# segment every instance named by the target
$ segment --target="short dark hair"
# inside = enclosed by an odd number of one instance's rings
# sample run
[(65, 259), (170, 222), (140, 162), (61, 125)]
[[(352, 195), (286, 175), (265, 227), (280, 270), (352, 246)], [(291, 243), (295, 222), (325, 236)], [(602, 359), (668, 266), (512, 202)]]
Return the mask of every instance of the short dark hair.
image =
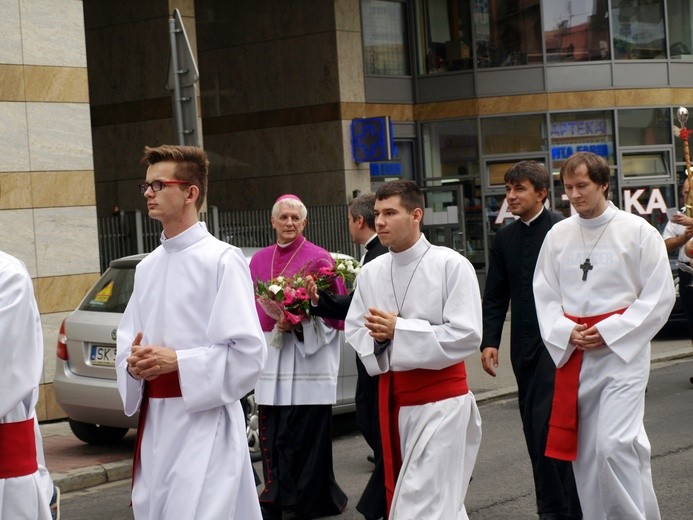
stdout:
[(550, 185), (550, 178), (547, 169), (543, 164), (533, 160), (525, 160), (517, 163), (507, 170), (504, 177), (505, 184), (513, 184), (520, 183), (524, 180), (528, 180), (537, 192), (544, 190), (548, 193)]
[(423, 192), (415, 182), (410, 180), (395, 180), (382, 185), (376, 192), (375, 196), (376, 200), (383, 200), (393, 196), (400, 196), (402, 205), (409, 213), (419, 207), (423, 212), (424, 208), (424, 199)]
[(207, 189), (209, 161), (205, 152), (202, 148), (195, 146), (169, 145), (163, 145), (156, 147), (145, 147), (143, 156), (141, 162), (149, 166), (161, 162), (175, 162), (177, 165), (174, 170), (174, 179), (186, 181), (193, 185), (197, 186), (199, 191), (199, 196), (196, 202), (196, 206), (198, 210), (201, 208), (206, 196)]
[(364, 194), (355, 198), (349, 202), (348, 209), (350, 217), (355, 220), (360, 217), (362, 217), (368, 228), (375, 231), (375, 212), (374, 214), (375, 195), (371, 194)]
[(567, 159), (562, 166), (560, 172), (560, 180), (564, 184), (564, 177), (575, 173), (580, 166), (585, 165), (589, 178), (595, 183), (599, 185), (606, 185), (607, 188), (604, 193), (605, 198), (609, 199), (610, 180), (611, 174), (608, 162), (602, 157), (591, 152), (576, 152)]

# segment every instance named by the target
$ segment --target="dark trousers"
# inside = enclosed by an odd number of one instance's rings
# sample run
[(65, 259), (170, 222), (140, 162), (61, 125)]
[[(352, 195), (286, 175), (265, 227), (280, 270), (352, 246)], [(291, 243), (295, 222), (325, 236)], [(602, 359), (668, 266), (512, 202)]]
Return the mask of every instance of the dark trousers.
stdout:
[(538, 513), (547, 517), (564, 519), (581, 518), (581, 510), (571, 463), (550, 458), (544, 455), (548, 431), (548, 425), (552, 406), (555, 370), (555, 366), (546, 348), (542, 346), (537, 355), (529, 362), (517, 362), (513, 364), (518, 386), (518, 400), (525, 439), (533, 470)]
[(693, 274), (680, 270), (678, 271), (679, 281), (679, 292), (682, 308), (687, 320), (689, 329), (689, 335), (693, 341), (693, 289), (690, 285), (693, 278)]
[(263, 471), (265, 486), (259, 497), (261, 506), (281, 514), (281, 510), (293, 511), (300, 519), (309, 519), (340, 514), (347, 506), (347, 497), (336, 482), (333, 470), (331, 425), (331, 405), (303, 405), (299, 406), (259, 406), (259, 424), (261, 440)]
[(356, 509), (368, 520), (375, 520), (386, 517), (386, 505), (384, 475), (384, 471), (379, 423), (378, 396), (378, 376), (370, 376), (357, 354), (356, 363), (358, 376), (355, 396), (356, 414), (357, 423), (365, 439), (373, 451), (375, 467), (358, 503)]

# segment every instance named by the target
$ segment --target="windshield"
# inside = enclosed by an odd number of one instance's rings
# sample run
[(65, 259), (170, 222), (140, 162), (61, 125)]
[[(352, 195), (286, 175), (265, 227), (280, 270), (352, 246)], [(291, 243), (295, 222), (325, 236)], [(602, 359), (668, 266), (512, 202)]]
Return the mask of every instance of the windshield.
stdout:
[(109, 268), (90, 291), (80, 307), (80, 310), (102, 312), (123, 313), (125, 309), (133, 290), (135, 270), (134, 266), (130, 268)]

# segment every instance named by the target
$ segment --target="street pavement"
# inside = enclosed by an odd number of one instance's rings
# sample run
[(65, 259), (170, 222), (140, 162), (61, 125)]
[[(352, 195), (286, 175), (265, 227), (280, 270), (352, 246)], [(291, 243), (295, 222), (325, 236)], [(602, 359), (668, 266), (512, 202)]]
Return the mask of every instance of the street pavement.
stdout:
[[(80, 441), (72, 433), (66, 420), (61, 422), (41, 424), (46, 464), (55, 483), (64, 492), (75, 491), (130, 478), (132, 470), (131, 460), (135, 437), (135, 430), (131, 430), (122, 441), (108, 446), (91, 446)], [(481, 369), (480, 356), (472, 357), (467, 363), (468, 383), (478, 402), (515, 395), (517, 389), (510, 365), (508, 340), (504, 339), (501, 349), (497, 377), (491, 377)], [(678, 335), (659, 335), (652, 345), (652, 363), (693, 357), (693, 348), (689, 339), (683, 339)], [(506, 322), (503, 338), (509, 338), (509, 322)]]

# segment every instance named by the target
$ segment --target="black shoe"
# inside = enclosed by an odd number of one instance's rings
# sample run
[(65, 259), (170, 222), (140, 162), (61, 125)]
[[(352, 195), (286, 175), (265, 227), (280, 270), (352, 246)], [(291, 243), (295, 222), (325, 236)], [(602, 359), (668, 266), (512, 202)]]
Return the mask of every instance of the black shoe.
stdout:
[(693, 383), (693, 377), (690, 377), (689, 380), (692, 385)]
[[(373, 455), (368, 455), (367, 458), (368, 461), (372, 463), (375, 463), (375, 460)], [(693, 378), (692, 379), (693, 381)]]

